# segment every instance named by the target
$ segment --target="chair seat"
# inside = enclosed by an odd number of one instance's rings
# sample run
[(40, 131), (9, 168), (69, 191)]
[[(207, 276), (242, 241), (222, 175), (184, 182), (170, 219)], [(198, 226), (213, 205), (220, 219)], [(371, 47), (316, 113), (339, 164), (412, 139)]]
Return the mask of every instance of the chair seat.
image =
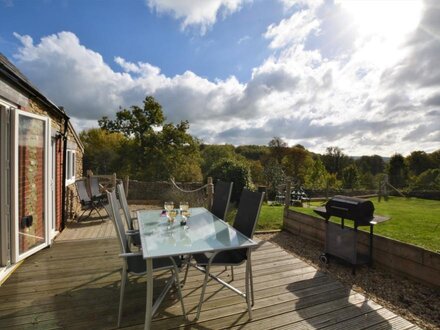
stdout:
[[(237, 250), (223, 251), (219, 252), (214, 258), (211, 265), (238, 265), (242, 263), (246, 260), (246, 255), (247, 249), (235, 249)], [(198, 265), (207, 265), (209, 262), (209, 255), (201, 253), (202, 254), (196, 254), (192, 256), (196, 261)]]

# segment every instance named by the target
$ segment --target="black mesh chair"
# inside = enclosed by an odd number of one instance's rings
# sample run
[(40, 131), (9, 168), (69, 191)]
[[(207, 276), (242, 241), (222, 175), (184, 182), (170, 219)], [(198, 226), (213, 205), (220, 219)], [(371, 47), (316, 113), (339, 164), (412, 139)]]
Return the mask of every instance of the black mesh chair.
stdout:
[[(213, 256), (209, 256), (205, 254), (196, 254), (192, 256), (196, 261), (198, 266), (204, 267), (205, 277), (196, 318), (199, 318), (200, 313), (208, 280), (211, 266), (237, 266), (246, 262), (245, 284), (246, 290), (245, 296), (248, 307), (249, 318), (252, 318), (251, 308), (254, 304), (253, 284), (251, 258), (251, 248), (239, 249), (223, 251), (217, 253)], [(233, 226), (237, 230), (247, 237), (252, 239), (256, 226), (264, 196), (264, 192), (254, 192), (244, 189), (241, 195), (240, 202)], [(224, 285), (224, 282), (218, 281)]]
[(214, 197), (211, 212), (212, 213), (222, 220), (226, 220), (226, 216), (232, 191), (233, 182), (228, 183), (226, 182), (218, 181), (215, 186), (214, 193)]
[(87, 188), (86, 179), (79, 179), (75, 181), (75, 183), (76, 188), (78, 197), (80, 201), (81, 209), (83, 211), (79, 217), (77, 219), (78, 223), (82, 218), (82, 217), (86, 211), (89, 211), (89, 213), (85, 218), (85, 219), (89, 218), (93, 210), (97, 212), (101, 219), (102, 219), (102, 217), (99, 211), (99, 206), (100, 208), (99, 202), (96, 201), (91, 198), (88, 192)]
[[(120, 327), (121, 319), (122, 315), (124, 294), (126, 282), (127, 282), (128, 274), (137, 275), (145, 275), (147, 271), (146, 268), (146, 263), (141, 252), (131, 252), (129, 242), (120, 214), (119, 207), (115, 192), (107, 192), (107, 196), (109, 203), (109, 207), (107, 207), (109, 215), (114, 224), (120, 245), (121, 251), (120, 257), (124, 258), (124, 260), (121, 277), (120, 300), (119, 304), (118, 321), (117, 325)], [(178, 275), (179, 271), (177, 267), (181, 265), (181, 260), (177, 257), (169, 258), (157, 258), (153, 259), (153, 270), (170, 270), (172, 273), (172, 280), (176, 286), (181, 304), (183, 314), (186, 318), (186, 314)], [(159, 306), (156, 303), (153, 309), (153, 315)]]

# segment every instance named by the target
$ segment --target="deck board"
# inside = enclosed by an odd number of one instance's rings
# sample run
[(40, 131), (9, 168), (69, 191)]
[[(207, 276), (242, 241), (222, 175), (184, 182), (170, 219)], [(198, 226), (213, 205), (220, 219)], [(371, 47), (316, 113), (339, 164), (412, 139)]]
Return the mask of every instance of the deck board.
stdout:
[[(210, 281), (206, 290), (206, 301), (203, 305), (200, 320), (194, 320), (204, 275), (192, 267), (183, 290), (184, 299), (188, 314), (188, 320), (183, 319), (175, 291), (169, 294), (153, 320), (154, 329), (337, 329), (345, 328), (356, 329), (414, 329), (414, 325), (345, 286), (269, 242), (260, 242), (258, 248), (253, 254), (254, 289), (256, 302), (253, 308), (253, 320), (249, 321), (244, 300), (233, 292), (222, 287), (214, 281)], [(119, 250), (116, 238), (90, 239), (91, 235), (99, 235), (96, 230), (105, 230), (101, 223), (96, 227), (92, 226), (94, 233), (84, 231), (87, 239), (72, 239), (83, 233), (76, 232), (67, 239), (57, 240), (53, 246), (28, 258), (0, 288), (0, 329), (115, 329), (119, 295), (121, 259), (117, 257)], [(129, 329), (143, 329), (145, 302), (145, 278), (132, 276), (127, 286), (122, 327)], [(244, 266), (234, 268), (234, 286), (244, 289)], [(155, 272), (155, 295), (164, 284), (170, 272)], [(222, 278), (231, 280), (229, 268), (226, 272), (223, 267), (217, 267), (212, 270), (221, 274)], [(100, 235), (109, 235), (110, 231), (104, 231)]]

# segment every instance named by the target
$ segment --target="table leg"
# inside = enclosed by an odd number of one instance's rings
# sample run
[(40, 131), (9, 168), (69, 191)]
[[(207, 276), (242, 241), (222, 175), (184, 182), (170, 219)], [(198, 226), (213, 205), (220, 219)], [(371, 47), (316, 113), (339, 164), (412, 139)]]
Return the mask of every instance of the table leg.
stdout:
[(146, 292), (146, 306), (145, 323), (144, 330), (148, 330), (152, 329), (151, 325), (152, 319), (153, 297), (153, 262), (151, 258), (147, 258), (149, 259), (146, 259), (147, 279)]

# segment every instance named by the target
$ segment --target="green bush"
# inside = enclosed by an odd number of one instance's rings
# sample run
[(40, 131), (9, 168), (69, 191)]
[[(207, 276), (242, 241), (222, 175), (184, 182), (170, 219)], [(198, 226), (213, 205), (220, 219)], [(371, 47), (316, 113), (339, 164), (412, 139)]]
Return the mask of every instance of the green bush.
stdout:
[(414, 182), (411, 186), (411, 190), (440, 190), (440, 169), (428, 169), (415, 178)]
[(241, 162), (234, 160), (228, 159), (215, 163), (208, 172), (208, 176), (213, 177), (214, 183), (219, 180), (226, 182), (233, 182), (233, 188), (231, 197), (231, 201), (235, 202), (239, 201), (240, 196), (243, 189), (244, 188), (252, 189), (253, 188), (249, 166)]

